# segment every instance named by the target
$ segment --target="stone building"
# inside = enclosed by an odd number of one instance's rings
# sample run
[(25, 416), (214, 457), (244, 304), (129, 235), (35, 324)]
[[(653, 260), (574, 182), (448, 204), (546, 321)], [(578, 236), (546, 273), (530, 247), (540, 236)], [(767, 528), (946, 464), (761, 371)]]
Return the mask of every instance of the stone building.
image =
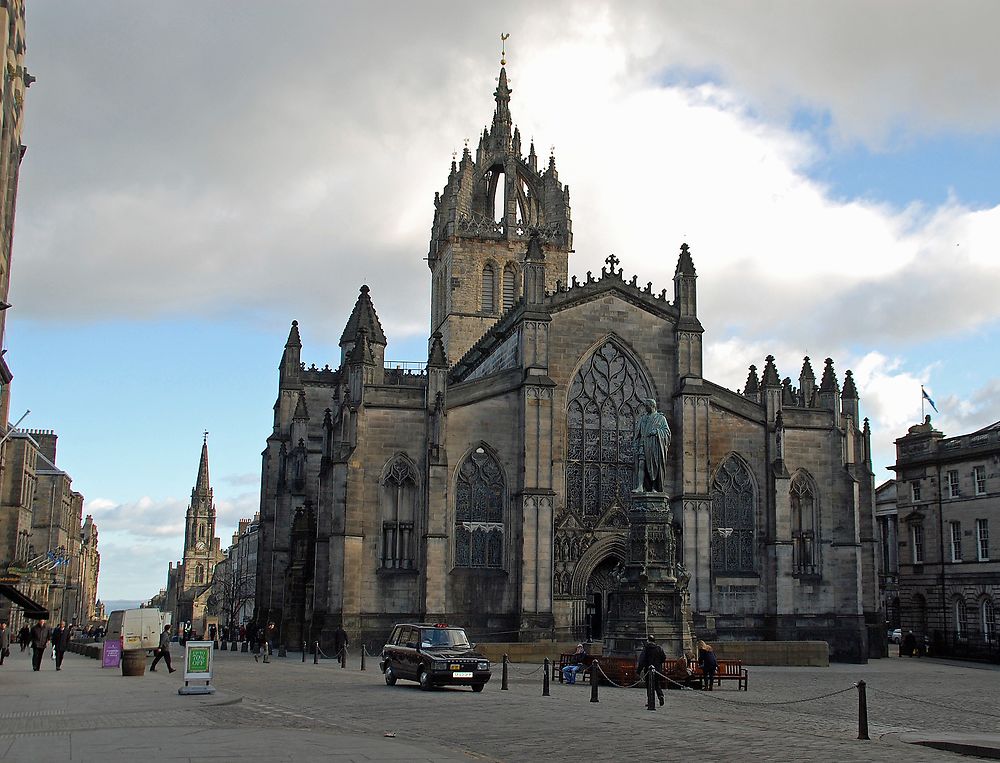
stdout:
[(207, 437), (207, 432), (203, 442), (196, 481), (186, 513), (183, 555), (182, 560), (169, 565), (164, 611), (172, 613), (172, 623), (193, 623), (197, 628), (203, 622), (211, 592), (211, 583), (216, 564), (223, 559), (220, 541), (215, 535), (216, 508), (210, 483)]
[[(923, 423), (910, 427), (906, 435), (896, 440), (897, 461), (893, 468), (897, 481), (899, 590), (902, 629), (929, 635), (937, 652), (990, 656), (1000, 660), (996, 611), (1000, 603), (1000, 550), (996, 536), (1000, 505), (1000, 421), (970, 434), (947, 438), (934, 428), (928, 415)], [(994, 538), (990, 539), (991, 519)]]
[(901, 628), (899, 590), (899, 531), (896, 480), (890, 479), (875, 489), (875, 510), (880, 552), (879, 589), (887, 629)]
[(256, 588), (259, 516), (255, 515), (253, 519), (245, 518), (239, 520), (237, 531), (233, 533), (231, 545), (224, 553), (224, 558), (215, 567), (212, 583), (212, 592), (209, 598), (209, 611), (217, 620), (218, 626), (236, 628), (249, 622), (253, 617)]
[(0, 619), (9, 616), (20, 624), (22, 609), (47, 610), (51, 620), (83, 623), (90, 619), (95, 608), (99, 563), (96, 526), (89, 515), (83, 522), (83, 496), (72, 488), (72, 477), (56, 464), (57, 435), (51, 430), (18, 430), (8, 438), (5, 467), (0, 484), (0, 568), (29, 602), (12, 600), (21, 606), (12, 608), (8, 602), (0, 600)]
[(328, 644), (335, 627), (376, 642), (398, 621), (417, 618), (462, 623), (480, 641), (605, 635), (625, 559), (633, 465), (633, 426), (645, 397), (657, 400), (673, 431), (667, 482), (698, 635), (710, 639), (820, 639), (830, 641), (835, 658), (860, 661), (882, 653), (884, 637), (878, 590), (869, 427), (860, 417), (857, 390), (849, 370), (841, 385), (828, 358), (818, 382), (807, 357), (795, 387), (768, 356), (761, 375), (751, 366), (744, 391), (733, 392), (705, 379), (694, 258), (687, 244), (680, 247), (671, 293), (626, 275), (613, 255), (599, 274), (568, 275), (573, 243), (569, 194), (550, 155), (543, 168), (512, 122), (507, 74), (501, 68), (492, 122), (475, 149), (452, 162), (444, 191), (435, 195), (428, 260), (432, 294), (428, 361), (420, 372), (395, 369), (385, 362), (387, 342), (369, 288), (363, 285), (340, 340), (341, 355), (322, 368), (304, 365), (299, 326), (293, 321), (280, 364), (273, 430), (263, 454), (257, 620), (275, 619), (287, 644), (318, 638)]

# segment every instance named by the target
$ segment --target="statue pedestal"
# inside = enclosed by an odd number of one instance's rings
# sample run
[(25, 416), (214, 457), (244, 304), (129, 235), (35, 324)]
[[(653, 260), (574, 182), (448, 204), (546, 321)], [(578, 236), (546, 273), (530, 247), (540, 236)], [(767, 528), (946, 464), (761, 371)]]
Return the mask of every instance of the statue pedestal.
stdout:
[(649, 635), (653, 635), (669, 658), (678, 657), (692, 648), (693, 629), (687, 590), (688, 577), (677, 563), (677, 541), (668, 496), (663, 493), (633, 492), (629, 513), (628, 558), (623, 579), (611, 605), (605, 643), (606, 651), (619, 656), (634, 656), (641, 650)]

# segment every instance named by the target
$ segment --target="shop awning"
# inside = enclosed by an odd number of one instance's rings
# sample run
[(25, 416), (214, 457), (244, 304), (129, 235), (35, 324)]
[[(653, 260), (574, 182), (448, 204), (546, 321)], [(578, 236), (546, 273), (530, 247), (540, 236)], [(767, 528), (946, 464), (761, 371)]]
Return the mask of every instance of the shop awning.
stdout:
[(49, 614), (48, 610), (18, 590), (13, 585), (7, 584), (0, 584), (0, 595), (7, 598), (24, 610), (24, 613), (28, 618), (35, 619), (49, 618)]

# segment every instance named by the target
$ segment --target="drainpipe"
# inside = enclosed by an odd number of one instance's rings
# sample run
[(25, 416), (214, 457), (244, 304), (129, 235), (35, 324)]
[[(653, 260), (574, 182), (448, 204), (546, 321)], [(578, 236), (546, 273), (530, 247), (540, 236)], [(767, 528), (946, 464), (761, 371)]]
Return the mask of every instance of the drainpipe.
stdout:
[(939, 521), (939, 542), (940, 564), (940, 581), (942, 601), (941, 603), (942, 623), (942, 637), (947, 645), (947, 612), (946, 587), (946, 578), (944, 548), (944, 529), (941, 472), (941, 464), (937, 463), (937, 498)]

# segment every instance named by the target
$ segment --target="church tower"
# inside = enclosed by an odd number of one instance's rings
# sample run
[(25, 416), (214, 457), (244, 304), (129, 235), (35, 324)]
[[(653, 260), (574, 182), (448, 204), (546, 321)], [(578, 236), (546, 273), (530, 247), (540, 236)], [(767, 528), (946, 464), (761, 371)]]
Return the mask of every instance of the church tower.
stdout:
[(544, 251), (546, 266), (545, 289), (551, 291), (567, 281), (568, 257), (573, 248), (568, 186), (560, 184), (553, 151), (544, 170), (540, 170), (533, 140), (526, 157), (522, 155), (522, 138), (510, 115), (510, 90), (506, 71), (502, 66), (494, 95), (496, 104), (491, 127), (482, 131), (474, 159), (467, 145), (459, 163), (453, 159), (444, 192), (435, 194), (435, 211), (427, 262), (432, 272), (431, 335), (440, 332), (447, 357), (455, 363), (524, 295), (524, 264), (529, 236), (537, 231)]
[(204, 437), (196, 483), (192, 491), (190, 505), (187, 509), (183, 561), (183, 581), (180, 588), (184, 591), (189, 591), (206, 585), (210, 582), (217, 555), (215, 532), (216, 511), (213, 502), (213, 492), (210, 485), (207, 440), (207, 431)]

